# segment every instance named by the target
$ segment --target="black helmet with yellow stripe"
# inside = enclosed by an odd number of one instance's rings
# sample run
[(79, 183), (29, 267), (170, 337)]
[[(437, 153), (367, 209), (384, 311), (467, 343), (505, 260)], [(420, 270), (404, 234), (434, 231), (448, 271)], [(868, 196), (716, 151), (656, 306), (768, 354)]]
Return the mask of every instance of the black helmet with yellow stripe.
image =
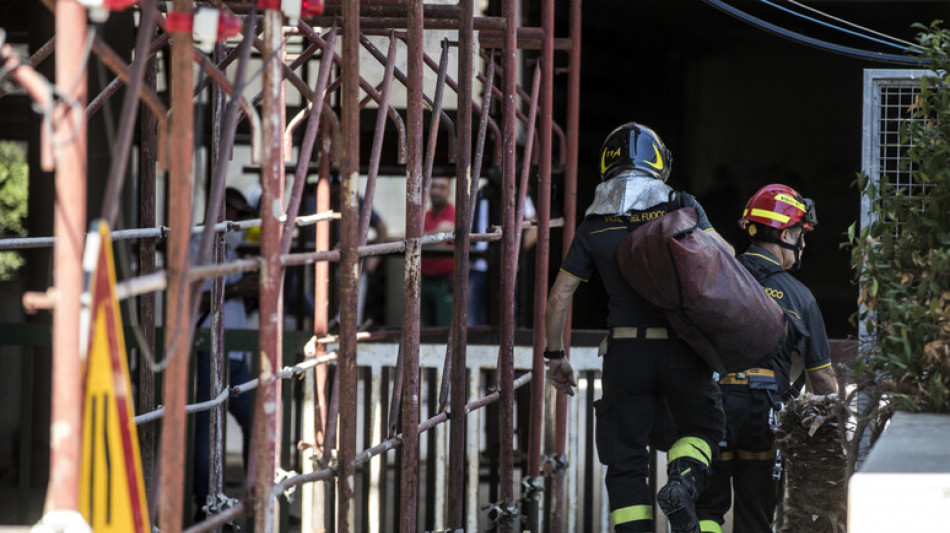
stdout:
[(634, 122), (629, 122), (613, 130), (607, 137), (601, 149), (600, 168), (601, 181), (606, 181), (618, 175), (621, 171), (634, 169), (642, 171), (664, 182), (668, 180), (672, 163), (672, 155), (658, 135), (652, 129)]

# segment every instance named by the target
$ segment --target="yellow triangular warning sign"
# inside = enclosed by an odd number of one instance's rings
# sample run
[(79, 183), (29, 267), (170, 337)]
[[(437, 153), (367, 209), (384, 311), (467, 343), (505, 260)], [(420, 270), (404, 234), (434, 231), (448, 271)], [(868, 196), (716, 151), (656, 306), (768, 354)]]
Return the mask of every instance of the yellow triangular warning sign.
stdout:
[(85, 390), (83, 424), (83, 459), (80, 492), (80, 511), (96, 533), (109, 532), (125, 532), (148, 533), (151, 528), (146, 502), (129, 376), (119, 303), (115, 296), (115, 275), (110, 231), (106, 223), (99, 222), (96, 232), (91, 232), (87, 240), (87, 288), (89, 319), (88, 356), (85, 373)]

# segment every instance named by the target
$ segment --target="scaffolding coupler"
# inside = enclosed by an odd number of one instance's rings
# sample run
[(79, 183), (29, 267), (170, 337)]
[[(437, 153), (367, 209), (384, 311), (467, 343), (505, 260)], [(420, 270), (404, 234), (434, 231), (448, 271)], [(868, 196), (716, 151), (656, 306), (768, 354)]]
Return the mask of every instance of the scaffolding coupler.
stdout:
[(560, 476), (565, 474), (570, 464), (566, 454), (546, 454), (542, 456), (542, 472), (546, 475), (556, 475)]
[[(297, 476), (299, 474), (292, 470), (288, 471), (278, 468), (275, 474), (275, 485), (279, 485), (283, 480)], [(283, 491), (283, 494), (288, 503), (293, 503), (296, 486), (291, 486)]]
[(481, 509), (486, 512), (489, 523), (497, 526), (514, 527), (521, 517), (519, 506), (516, 502), (512, 501), (502, 502), (482, 505)]
[(532, 501), (537, 502), (541, 500), (545, 487), (544, 478), (540, 476), (536, 477), (529, 476), (522, 478), (522, 502), (527, 502)]

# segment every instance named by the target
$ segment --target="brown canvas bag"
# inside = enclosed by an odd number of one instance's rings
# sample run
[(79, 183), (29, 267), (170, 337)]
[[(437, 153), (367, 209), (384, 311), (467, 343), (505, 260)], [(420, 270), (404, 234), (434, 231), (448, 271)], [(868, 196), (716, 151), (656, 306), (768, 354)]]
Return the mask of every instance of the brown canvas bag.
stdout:
[(627, 235), (618, 248), (616, 256), (620, 269), (627, 282), (644, 298), (665, 311), (674, 332), (697, 351), (712, 369), (722, 374), (756, 367), (780, 348), (786, 337), (786, 324), (782, 308), (769, 297), (753, 276), (715, 239), (697, 226), (697, 212), (692, 206), (678, 209), (636, 228)]

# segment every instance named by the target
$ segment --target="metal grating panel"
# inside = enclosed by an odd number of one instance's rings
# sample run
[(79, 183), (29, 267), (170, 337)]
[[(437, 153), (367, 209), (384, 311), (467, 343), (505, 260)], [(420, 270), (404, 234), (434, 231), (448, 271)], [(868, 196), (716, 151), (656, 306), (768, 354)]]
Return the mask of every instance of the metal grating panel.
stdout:
[[(901, 145), (901, 126), (910, 119), (920, 91), (920, 79), (929, 72), (925, 70), (893, 70), (869, 69), (865, 71), (864, 94), (863, 169), (874, 181), (887, 180), (910, 197), (920, 197), (929, 186), (914, 183), (912, 177), (912, 166), (906, 162), (906, 146)], [(861, 224), (866, 227), (871, 221), (870, 202), (869, 198), (862, 198)]]
[[(912, 110), (920, 91), (920, 79), (930, 72), (925, 70), (866, 69), (864, 79), (862, 161), (863, 170), (873, 181), (887, 180), (912, 197), (921, 195), (925, 186), (913, 183), (911, 166), (904, 163), (907, 148), (901, 145), (900, 135), (901, 125), (911, 119)], [(871, 199), (861, 196), (861, 226), (865, 227), (872, 223)], [(859, 336), (863, 342), (869, 339), (865, 326), (862, 321), (859, 325)], [(898, 224), (894, 233), (901, 232)]]

